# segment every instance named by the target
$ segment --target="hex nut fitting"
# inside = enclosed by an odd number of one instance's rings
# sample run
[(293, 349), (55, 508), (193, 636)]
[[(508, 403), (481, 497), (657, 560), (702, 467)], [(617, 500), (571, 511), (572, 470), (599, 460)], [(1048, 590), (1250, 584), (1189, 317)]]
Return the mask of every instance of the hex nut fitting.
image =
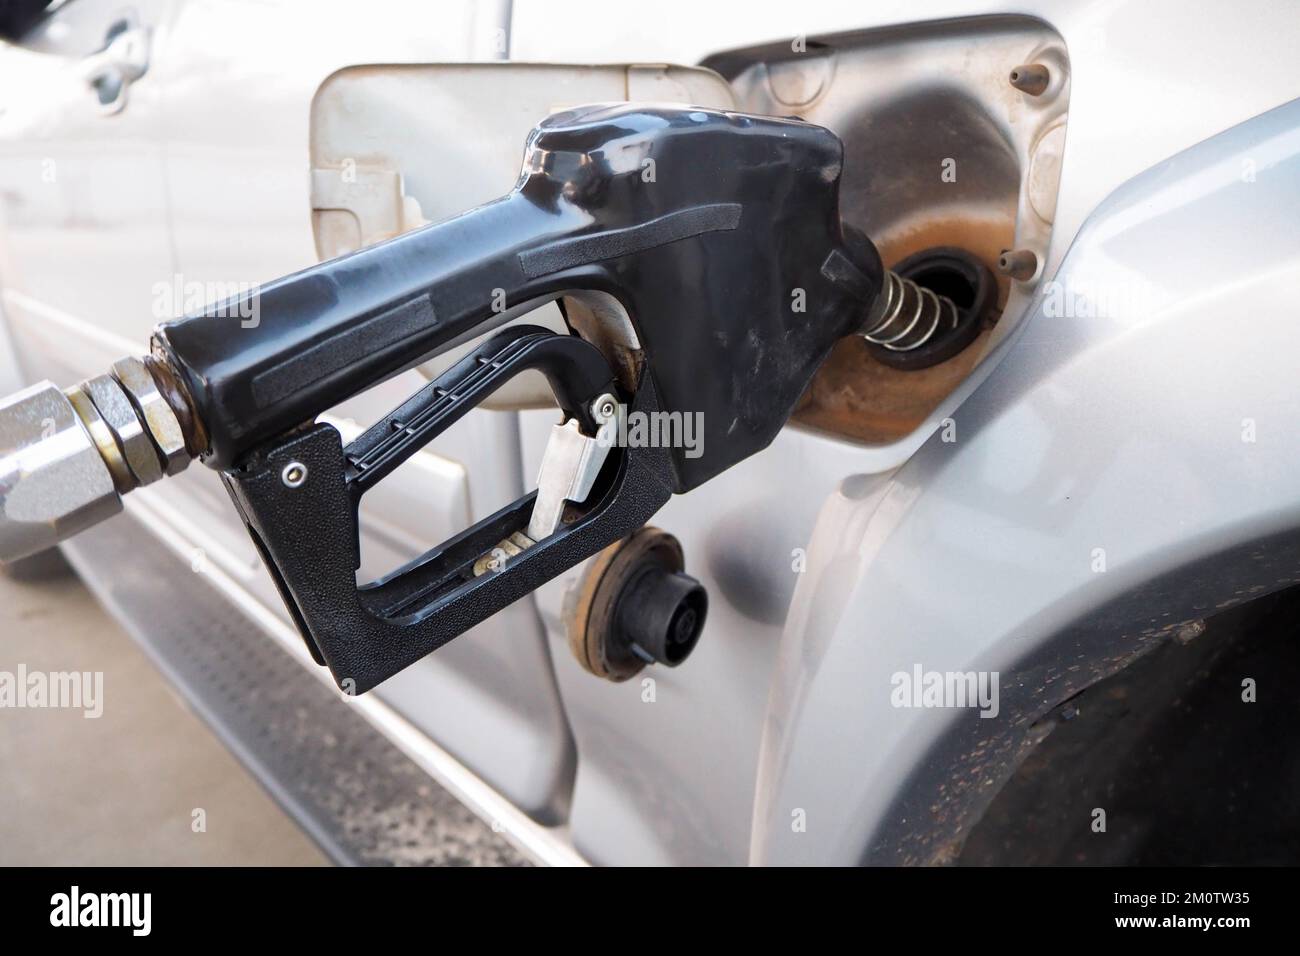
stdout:
[(81, 386), (74, 386), (63, 391), (65, 395), (102, 458), (118, 494), (124, 494), (139, 486), (139, 482), (128, 465), (112, 430)]
[(164, 474), (172, 476), (184, 470), (191, 460), (182, 427), (175, 413), (160, 391), (152, 375), (141, 359), (128, 356), (113, 363), (111, 373), (138, 411), (140, 420), (162, 459)]
[(164, 477), (161, 458), (128, 397), (115, 379), (108, 375), (101, 375), (83, 382), (81, 386), (112, 431), (131, 471), (141, 485), (150, 484)]

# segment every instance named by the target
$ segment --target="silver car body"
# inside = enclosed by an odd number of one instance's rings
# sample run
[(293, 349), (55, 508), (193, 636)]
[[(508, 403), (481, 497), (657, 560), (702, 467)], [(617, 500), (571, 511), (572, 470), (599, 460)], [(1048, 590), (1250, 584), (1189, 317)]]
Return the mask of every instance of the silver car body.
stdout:
[[(1300, 180), (1300, 16), (1289, 3), (1063, 2), (745, 3), (743, 10), (674, 0), (616, 9), (560, 0), (472, 3), (137, 0), (133, 14), (150, 39), (150, 65), (112, 117), (87, 92), (83, 66), (120, 10), (99, 0), (75, 0), (54, 13), (28, 44), (0, 48), (0, 299), (20, 376), (74, 382), (143, 347), (164, 298), (184, 298), (186, 283), (261, 282), (315, 262), (308, 141), (312, 99), (329, 75), (350, 64), (466, 62), (499, 59), (541, 63), (718, 63), (718, 55), (801, 37), (852, 36), (889, 45), (953, 20), (954, 37), (1010, 14), (1042, 24), (1069, 53), (1068, 127), (1038, 282), (1015, 291), (983, 362), (914, 429), (896, 441), (868, 446), (790, 426), (765, 452), (665, 507), (654, 522), (682, 539), (690, 572), (709, 587), (713, 609), (700, 647), (684, 666), (616, 685), (579, 668), (564, 645), (564, 599), (578, 572), (555, 581), (360, 700), (348, 702), (535, 857), (550, 862), (681, 864), (927, 862), (942, 861), (1014, 768), (1041, 716), (1169, 629), (1300, 578), (1300, 569), (1252, 559), (1265, 543), (1300, 531), (1295, 388)], [(553, 412), (478, 410), (446, 436), (376, 511), (370, 548), (380, 563), (433, 543), (526, 490), (536, 471)], [(242, 616), (309, 662), (215, 475), (195, 466), (177, 480), (133, 493), (127, 512), (176, 552), (177, 589), (198, 571)], [(893, 706), (890, 679), (914, 669), (1001, 674), (999, 715)], [(492, 197), (456, 111), (431, 108), (418, 120), (464, 156), (467, 204)], [(420, 381), (413, 371), (339, 409), (338, 418), (372, 419)], [(1102, 309), (1077, 305), (1098, 289), (1117, 291)], [(111, 592), (113, 568), (80, 568)]]

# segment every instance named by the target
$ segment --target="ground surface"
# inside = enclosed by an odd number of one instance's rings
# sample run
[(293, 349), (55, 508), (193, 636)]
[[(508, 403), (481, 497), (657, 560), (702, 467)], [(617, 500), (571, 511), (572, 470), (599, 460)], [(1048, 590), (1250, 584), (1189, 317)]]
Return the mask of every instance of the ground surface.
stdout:
[(46, 580), (23, 582), (0, 576), (0, 672), (104, 672), (103, 711), (98, 718), (86, 718), (84, 710), (0, 707), (0, 865), (206, 864), (211, 865), (323, 865), (328, 861), (176, 696), (128, 636), (107, 616), (70, 570)]

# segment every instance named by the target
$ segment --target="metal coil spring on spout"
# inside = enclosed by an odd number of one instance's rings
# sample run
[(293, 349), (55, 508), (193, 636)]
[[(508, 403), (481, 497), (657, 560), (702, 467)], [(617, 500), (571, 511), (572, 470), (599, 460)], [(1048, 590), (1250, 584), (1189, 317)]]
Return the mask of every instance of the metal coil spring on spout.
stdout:
[(884, 285), (859, 333), (870, 342), (892, 351), (908, 351), (918, 348), (932, 339), (939, 330), (946, 316), (950, 318), (952, 328), (957, 328), (959, 317), (957, 306), (947, 297), (935, 293), (891, 271), (886, 271)]

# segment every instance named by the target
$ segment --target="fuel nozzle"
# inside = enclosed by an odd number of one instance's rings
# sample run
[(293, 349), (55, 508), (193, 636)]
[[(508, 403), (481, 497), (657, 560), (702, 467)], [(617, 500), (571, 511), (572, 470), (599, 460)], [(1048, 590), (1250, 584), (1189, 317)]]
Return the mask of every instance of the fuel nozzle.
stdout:
[(121, 511), (121, 495), (184, 470), (201, 446), (195, 439), (201, 435), (169, 370), (157, 358), (131, 358), (116, 361), (108, 374), (97, 376), (63, 391), (48, 380), (0, 400), (0, 559), (11, 561), (39, 552)]
[[(676, 106), (596, 104), (549, 115), (527, 138), (521, 176), (509, 194), (471, 210), (303, 270), (158, 327), (149, 359), (130, 359), (66, 392), (46, 383), (0, 403), (0, 559), (44, 549), (121, 509), (120, 495), (181, 470), (194, 455), (219, 472), (312, 653), (350, 692), (364, 692), (567, 570), (623, 541), (587, 605), (579, 650), (589, 669), (619, 681), (647, 664), (680, 665), (699, 638), (708, 602), (702, 586), (684, 573), (680, 546), (644, 525), (675, 494), (687, 493), (772, 444), (836, 343), (858, 332), (886, 353), (935, 360), (930, 345), (956, 333), (951, 302), (898, 268), (887, 284), (879, 254), (867, 236), (842, 224), (838, 210), (844, 146), (832, 131), (802, 121)], [(542, 373), (565, 416), (543, 460), (538, 489), (465, 529), (373, 587), (356, 587), (359, 499), (508, 380), (529, 371)], [(345, 446), (337, 429), (317, 418), (339, 403), (556, 295), (579, 302), (609, 329), (588, 338), (520, 324), (497, 331)], [(641, 436), (641, 424), (698, 423), (692, 442)], [(610, 159), (635, 155), (682, 172), (645, 189), (640, 166)], [(255, 306), (262, 320), (246, 326), (244, 305)]]

